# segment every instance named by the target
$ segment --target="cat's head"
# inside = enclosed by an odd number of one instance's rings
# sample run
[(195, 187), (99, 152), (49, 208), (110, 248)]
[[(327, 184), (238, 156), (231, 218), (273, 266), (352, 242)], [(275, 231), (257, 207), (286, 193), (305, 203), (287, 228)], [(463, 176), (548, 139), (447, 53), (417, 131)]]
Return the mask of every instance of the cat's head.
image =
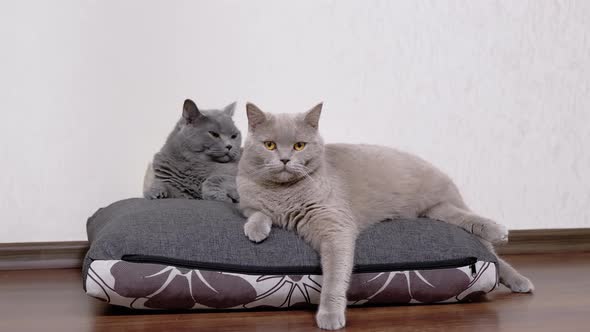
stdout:
[(195, 103), (191, 99), (186, 99), (183, 106), (182, 117), (179, 121), (175, 130), (169, 139), (173, 140), (176, 145), (180, 147), (181, 151), (189, 151), (195, 153), (201, 153), (210, 157), (212, 161), (224, 163), (240, 159), (241, 149), (241, 134), (235, 125), (232, 118), (235, 108), (235, 102), (220, 110), (199, 110)]
[(318, 130), (322, 104), (319, 104), (307, 112), (290, 114), (275, 114), (265, 113), (252, 103), (247, 103), (247, 114), (249, 126), (248, 136), (245, 143), (241, 167), (246, 176), (256, 181), (279, 183), (287, 183), (299, 180), (316, 171), (323, 164), (324, 146), (323, 140)]

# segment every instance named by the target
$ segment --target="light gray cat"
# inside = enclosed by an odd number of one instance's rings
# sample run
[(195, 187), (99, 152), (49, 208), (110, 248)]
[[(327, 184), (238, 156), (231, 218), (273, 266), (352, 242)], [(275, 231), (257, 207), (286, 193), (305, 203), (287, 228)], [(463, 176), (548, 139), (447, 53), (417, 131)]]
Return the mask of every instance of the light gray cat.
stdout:
[[(247, 104), (249, 131), (237, 177), (238, 191), (241, 197), (240, 208), (248, 219), (244, 227), (245, 234), (252, 241), (259, 242), (268, 237), (272, 224), (295, 231), (320, 253), (323, 273), (323, 283), (316, 321), (321, 329), (338, 329), (345, 326), (346, 293), (353, 265), (355, 242), (358, 234), (369, 225), (388, 219), (426, 217), (443, 221), (459, 226), (480, 237), (482, 242), (493, 251), (492, 243), (507, 241), (508, 232), (507, 228), (470, 211), (453, 182), (446, 175), (425, 161), (415, 156), (386, 147), (369, 145), (331, 144), (324, 145), (318, 127), (322, 104), (318, 105), (307, 113), (293, 114), (266, 114), (252, 104)], [(514, 292), (529, 292), (533, 290), (533, 284), (504, 261), (499, 259), (500, 281)]]
[(151, 199), (170, 198), (183, 198), (225, 201), (234, 203), (239, 201), (235, 180), (238, 162), (241, 154), (241, 136), (232, 119), (235, 108), (235, 102), (220, 110), (199, 110), (193, 100), (187, 99), (184, 103), (182, 116), (168, 137), (163, 147), (154, 157), (146, 172), (143, 191), (144, 197)]

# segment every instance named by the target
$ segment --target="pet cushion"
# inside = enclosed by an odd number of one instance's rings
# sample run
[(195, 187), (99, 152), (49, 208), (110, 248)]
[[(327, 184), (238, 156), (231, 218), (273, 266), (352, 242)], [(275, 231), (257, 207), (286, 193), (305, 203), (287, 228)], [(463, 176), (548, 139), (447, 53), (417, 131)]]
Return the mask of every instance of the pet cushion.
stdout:
[[(222, 202), (178, 199), (150, 200), (135, 198), (120, 201), (99, 210), (88, 220), (87, 228), (90, 247), (83, 265), (84, 287), (87, 294), (115, 305), (141, 309), (241, 309), (267, 307), (284, 308), (318, 303), (322, 282), (321, 268), (318, 254), (294, 233), (274, 227), (269, 237), (260, 244), (251, 243), (243, 233), (244, 218), (234, 205)], [(428, 219), (386, 221), (375, 225), (362, 233), (357, 241), (354, 272), (351, 279), (348, 300), (350, 305), (428, 303), (467, 301), (474, 297), (491, 291), (498, 285), (496, 257), (484, 248), (474, 236), (455, 226)]]

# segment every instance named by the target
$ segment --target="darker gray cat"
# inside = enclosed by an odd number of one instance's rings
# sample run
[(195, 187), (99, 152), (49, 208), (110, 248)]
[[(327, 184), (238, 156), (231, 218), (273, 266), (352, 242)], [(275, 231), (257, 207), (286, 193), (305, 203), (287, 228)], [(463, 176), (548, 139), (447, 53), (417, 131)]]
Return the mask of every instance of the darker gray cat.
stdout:
[(199, 110), (193, 100), (187, 99), (184, 103), (182, 116), (168, 137), (163, 147), (154, 157), (146, 172), (143, 191), (144, 197), (151, 199), (170, 198), (184, 198), (226, 201), (235, 203), (239, 201), (235, 180), (238, 162), (241, 154), (241, 134), (235, 125), (232, 119), (235, 107), (235, 102), (220, 110)]

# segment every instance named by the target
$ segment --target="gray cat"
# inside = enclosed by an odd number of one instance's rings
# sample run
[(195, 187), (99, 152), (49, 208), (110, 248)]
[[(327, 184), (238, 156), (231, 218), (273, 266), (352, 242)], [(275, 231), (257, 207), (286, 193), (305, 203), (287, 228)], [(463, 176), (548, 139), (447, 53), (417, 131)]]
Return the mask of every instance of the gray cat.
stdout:
[[(245, 234), (252, 241), (259, 242), (268, 237), (272, 224), (295, 231), (320, 253), (323, 273), (323, 283), (316, 321), (321, 329), (338, 329), (345, 326), (346, 293), (353, 265), (355, 241), (359, 233), (368, 226), (386, 219), (424, 217), (440, 220), (459, 226), (478, 236), (489, 249), (493, 250), (492, 243), (506, 242), (508, 234), (507, 228), (470, 211), (450, 178), (425, 161), (415, 156), (386, 147), (369, 145), (324, 144), (318, 130), (322, 104), (303, 114), (266, 114), (252, 104), (247, 104), (249, 130), (238, 172), (237, 183), (241, 199), (240, 208), (248, 219), (244, 227)], [(532, 292), (533, 284), (504, 261), (499, 259), (500, 281), (514, 292)]]
[(184, 198), (226, 201), (235, 203), (239, 201), (235, 180), (238, 162), (241, 154), (241, 133), (236, 127), (232, 119), (235, 108), (235, 102), (220, 110), (199, 110), (193, 100), (187, 99), (184, 103), (182, 116), (168, 137), (163, 147), (154, 157), (146, 172), (143, 191), (144, 197), (151, 199), (172, 198)]

